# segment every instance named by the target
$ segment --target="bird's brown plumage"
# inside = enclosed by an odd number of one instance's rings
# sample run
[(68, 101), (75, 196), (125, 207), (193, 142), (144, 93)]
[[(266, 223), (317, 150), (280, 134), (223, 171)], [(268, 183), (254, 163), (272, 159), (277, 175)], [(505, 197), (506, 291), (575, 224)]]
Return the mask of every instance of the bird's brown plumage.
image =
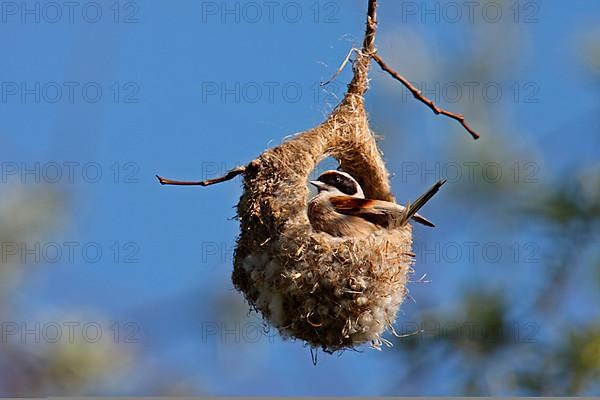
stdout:
[[(406, 215), (406, 207), (393, 203), (379, 200), (369, 199), (363, 199), (344, 196), (339, 196), (335, 197), (331, 197), (330, 200), (336, 211), (343, 214), (361, 217), (372, 223), (385, 228), (389, 228), (401, 223), (402, 218)], [(412, 217), (415, 221), (427, 226), (434, 227), (435, 225), (425, 218), (420, 215), (415, 213)]]
[(309, 181), (318, 188), (319, 192), (308, 204), (308, 216), (314, 230), (326, 232), (334, 236), (361, 236), (370, 234), (380, 229), (393, 229), (403, 226), (411, 219), (424, 225), (434, 228), (434, 224), (416, 212), (439, 191), (445, 180), (440, 181), (435, 184), (412, 204), (406, 207), (392, 202), (365, 198), (358, 182), (351, 176), (345, 172), (332, 170), (321, 174), (317, 181)]

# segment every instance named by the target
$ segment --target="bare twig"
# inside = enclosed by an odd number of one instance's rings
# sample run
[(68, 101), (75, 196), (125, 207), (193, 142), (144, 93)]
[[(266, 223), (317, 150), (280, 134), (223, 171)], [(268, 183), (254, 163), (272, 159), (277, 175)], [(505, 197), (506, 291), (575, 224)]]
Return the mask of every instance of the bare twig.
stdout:
[(377, 27), (376, 11), (377, 5), (377, 0), (369, 0), (368, 6), (367, 21), (364, 41), (363, 42), (363, 53), (372, 53), (375, 49), (375, 38)]
[[(375, 42), (375, 38), (377, 30), (377, 0), (369, 0), (364, 40), (363, 41), (362, 50), (352, 49), (332, 78), (327, 82), (320, 84), (323, 86), (330, 82), (338, 76), (348, 62), (353, 51), (357, 52), (357, 56), (353, 78), (349, 85), (347, 94), (363, 96), (368, 87), (368, 71), (371, 59), (377, 62), (382, 69), (398, 80), (406, 87), (410, 90), (414, 97), (425, 104), (436, 114), (441, 114), (456, 120), (469, 132), (474, 139), (478, 139), (479, 135), (467, 124), (463, 115), (454, 113), (440, 108), (431, 100), (426, 97), (407, 80), (389, 67), (376, 53)], [(156, 176), (161, 185), (206, 186), (212, 185), (233, 179), (236, 176), (245, 172), (246, 168), (243, 166), (232, 169), (223, 177), (201, 181), (180, 181), (167, 179), (157, 175)]]
[[(381, 57), (376, 54), (375, 42), (375, 38), (377, 30), (377, 18), (376, 14), (377, 0), (369, 0), (368, 4), (367, 21), (363, 46), (356, 63), (354, 77), (348, 88), (348, 93), (363, 95), (367, 89), (367, 81), (368, 65), (371, 58), (378, 63), (381, 68), (403, 84), (413, 95), (417, 99), (428, 106), (436, 115), (444, 115), (459, 122), (463, 127), (475, 140), (480, 137), (478, 133), (469, 126), (462, 114), (453, 113), (439, 107), (431, 100), (425, 96), (406, 79), (388, 66)], [(336, 77), (347, 61), (347, 57), (342, 66), (335, 75)]]
[(375, 53), (371, 53), (371, 57), (378, 63), (382, 70), (386, 71), (394, 78), (399, 81), (412, 93), (415, 98), (425, 104), (437, 115), (444, 115), (459, 122), (475, 140), (479, 138), (479, 134), (470, 127), (465, 120), (465, 117), (461, 114), (453, 113), (439, 107), (431, 100), (425, 96), (424, 96), (422, 92), (416, 88), (405, 78), (392, 69)]
[(223, 182), (228, 181), (241, 174), (245, 172), (246, 168), (245, 166), (241, 166), (235, 168), (231, 170), (225, 175), (221, 177), (202, 181), (180, 181), (167, 179), (160, 176), (156, 174), (156, 177), (159, 181), (161, 185), (169, 185), (192, 186), (207, 186)]

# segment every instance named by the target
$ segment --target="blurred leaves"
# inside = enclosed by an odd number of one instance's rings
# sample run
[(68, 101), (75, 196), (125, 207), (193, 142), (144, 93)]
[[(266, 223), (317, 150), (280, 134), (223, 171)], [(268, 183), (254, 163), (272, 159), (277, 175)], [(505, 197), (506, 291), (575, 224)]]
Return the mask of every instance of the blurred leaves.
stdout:
[(588, 67), (590, 68), (591, 72), (597, 76), (600, 75), (600, 33), (598, 28), (596, 27), (590, 33), (585, 34), (583, 38), (578, 39), (583, 43), (581, 47), (583, 58)]
[[(420, 157), (429, 153), (430, 145), (439, 146), (449, 160), (499, 164), (510, 175), (510, 164), (532, 162), (556, 177), (532, 184), (506, 175), (497, 184), (477, 173), (473, 182), (463, 179), (449, 192), (455, 203), (469, 204), (469, 213), (457, 214), (457, 218), (472, 218), (474, 233), (508, 243), (534, 229), (536, 244), (541, 247), (541, 262), (533, 265), (467, 265), (470, 282), (458, 296), (451, 292), (442, 294), (439, 308), (417, 309), (414, 326), (407, 327), (397, 342), (394, 362), (402, 366), (389, 372), (396, 392), (421, 394), (449, 381), (455, 394), (486, 395), (494, 394), (559, 395), (589, 394), (600, 378), (600, 325), (598, 321), (598, 293), (600, 289), (600, 257), (598, 245), (600, 206), (600, 170), (582, 170), (576, 163), (559, 177), (553, 168), (556, 154), (546, 155), (541, 144), (527, 142), (525, 129), (517, 123), (518, 108), (507, 93), (504, 102), (470, 101), (465, 94), (456, 104), (442, 100), (440, 104), (465, 115), (484, 136), (477, 142), (468, 141), (459, 127), (426, 111), (414, 118), (411, 97), (400, 99), (401, 87), (375, 67), (372, 77), (381, 87), (378, 96), (384, 97), (383, 106), (372, 109), (390, 122), (386, 155), (421, 161)], [(427, 24), (418, 25), (382, 23), (378, 46), (382, 57), (413, 82), (431, 85), (458, 82), (510, 82), (521, 79), (549, 82), (548, 78), (521, 75), (522, 61), (543, 47), (529, 40), (528, 26), (511, 22), (510, 16), (492, 24), (482, 20), (479, 12), (474, 22), (445, 27), (448, 31), (456, 28), (460, 36), (449, 41), (445, 29), (433, 29)], [(99, 386), (115, 379), (129, 379), (135, 365), (141, 365), (140, 355), (114, 343), (87, 343), (81, 341), (33, 346), (28, 343), (0, 342), (0, 395), (59, 395), (98, 394)], [(0, 201), (0, 242), (30, 243), (53, 232), (63, 220), (63, 194), (45, 187), (3, 186)], [(0, 317), (14, 306), (13, 294), (24, 289), (23, 281), (36, 270), (21, 264), (17, 253), (0, 265)], [(242, 340), (227, 341), (215, 335), (211, 346), (221, 350), (229, 345), (222, 363), (231, 366), (245, 356), (257, 365), (265, 359), (263, 348), (272, 344), (266, 335), (260, 344)], [(209, 322), (228, 329), (241, 321), (247, 309), (238, 295), (215, 299)], [(170, 378), (167, 367), (161, 364), (142, 380), (155, 393), (188, 393), (198, 389), (195, 382), (181, 386), (181, 382)], [(597, 27), (579, 43), (593, 80), (600, 74), (600, 42)], [(409, 139), (407, 131), (396, 134), (397, 126), (421, 117), (426, 118), (424, 126), (435, 120), (435, 127), (447, 127), (451, 135), (436, 132), (428, 146), (424, 127), (419, 124)], [(478, 9), (494, 2), (506, 11), (517, 2), (484, 0)], [(453, 235), (463, 240), (465, 220), (456, 221)], [(573, 131), (567, 114), (564, 135), (578, 135), (585, 132)], [(165, 314), (171, 310), (191, 302), (189, 298), (164, 308)], [(381, 21), (392, 11), (392, 1), (382, 7)], [(585, 297), (588, 280), (594, 288), (594, 298)], [(174, 342), (173, 333), (179, 327), (169, 327), (167, 338)], [(546, 140), (545, 134), (536, 133), (535, 140)], [(597, 136), (597, 126), (586, 127)], [(236, 374), (249, 373), (238, 366)], [(510, 231), (503, 231), (509, 221)]]
[(564, 372), (568, 377), (569, 385), (567, 389), (570, 394), (582, 393), (587, 381), (600, 379), (600, 326), (596, 326), (583, 329), (579, 331), (570, 332), (567, 337), (565, 343), (558, 353), (558, 361), (563, 361), (564, 365)]
[(12, 346), (8, 349), (4, 348), (2, 352), (5, 359), (3, 363), (10, 364), (10, 368), (2, 368), (3, 373), (0, 379), (0, 385), (3, 394), (38, 396), (62, 396), (66, 394), (92, 394), (91, 388), (98, 390), (99, 385), (119, 377), (121, 373), (127, 373), (132, 366), (133, 355), (118, 346), (108, 342), (89, 343), (82, 340), (73, 343), (61, 342), (46, 346), (42, 349), (29, 346)]
[[(40, 340), (40, 331), (33, 322), (25, 327), (13, 319), (14, 300), (12, 294), (21, 288), (22, 277), (35, 272), (31, 265), (23, 265), (19, 254), (9, 255), (4, 253), (6, 243), (24, 244), (33, 249), (32, 243), (41, 240), (48, 234), (53, 232), (59, 222), (63, 220), (61, 194), (47, 187), (39, 187), (19, 185), (14, 186), (4, 185), (2, 198), (0, 200), (0, 244), (2, 244), (2, 263), (0, 269), (0, 321), (2, 325), (2, 341), (0, 345), (0, 395), (21, 396), (35, 396), (89, 394), (92, 387), (107, 378), (119, 376), (119, 372), (124, 372), (131, 368), (134, 355), (119, 345), (110, 341), (92, 342), (84, 340), (81, 336), (72, 341), (64, 335), (55, 343)], [(8, 335), (9, 330), (5, 324), (11, 324), (19, 329), (29, 329), (36, 333), (24, 336), (20, 333), (14, 335)], [(98, 319), (96, 315), (87, 313), (86, 319)], [(70, 322), (78, 318), (67, 317)], [(110, 323), (105, 323), (101, 326), (109, 327)]]
[(60, 193), (53, 190), (47, 186), (36, 188), (25, 189), (20, 185), (15, 185), (5, 184), (2, 188), (2, 197), (0, 197), (0, 239), (4, 242), (9, 240), (14, 241), (18, 241), (37, 236), (41, 233), (48, 230), (50, 227), (61, 219), (61, 207), (62, 201)]
[(579, 179), (575, 176), (566, 177), (554, 186), (535, 195), (544, 197), (537, 203), (530, 207), (526, 207), (526, 212), (530, 212), (534, 215), (543, 218), (544, 222), (557, 227), (568, 228), (568, 224), (577, 224), (576, 229), (591, 227), (593, 222), (600, 217), (600, 187), (598, 184), (599, 172), (595, 176), (585, 175)]
[[(424, 393), (467, 395), (570, 395), (594, 394), (600, 374), (600, 310), (597, 306), (600, 299), (600, 164), (591, 167), (570, 156), (570, 166), (557, 169), (553, 157), (544, 153), (539, 143), (530, 143), (512, 117), (516, 109), (515, 104), (488, 104), (481, 102), (452, 105), (458, 110), (486, 127), (481, 141), (466, 144), (453, 137), (445, 141), (445, 157), (452, 162), (476, 162), (480, 165), (495, 163), (511, 175), (514, 171), (508, 166), (519, 165), (521, 176), (505, 176), (496, 183), (477, 173), (474, 180), (461, 179), (449, 193), (450, 201), (457, 204), (470, 204), (468, 215), (480, 226), (467, 229), (474, 239), (489, 238), (496, 243), (513, 243), (520, 238), (531, 239), (539, 249), (539, 262), (526, 264), (520, 259), (512, 264), (476, 263), (469, 265), (448, 265), (469, 277), (470, 281), (458, 295), (442, 296), (443, 306), (419, 308), (411, 317), (422, 331), (404, 330), (405, 336), (396, 340), (397, 355), (406, 367), (400, 374), (393, 390), (393, 394)], [(463, 27), (470, 35), (473, 47), (464, 59), (478, 62), (466, 63), (454, 56), (454, 61), (433, 72), (434, 76), (460, 76), (466, 81), (493, 82), (516, 73), (520, 67), (516, 61), (525, 53), (524, 36), (517, 24), (490, 26), (474, 23)], [(586, 60), (594, 73), (600, 72), (600, 42), (596, 33), (585, 41)], [(534, 176), (535, 182), (526, 182), (523, 167), (531, 162), (544, 174)], [(448, 240), (464, 239), (465, 231), (458, 221)], [(519, 46), (502, 45), (507, 36), (509, 43), (519, 42)], [(507, 47), (511, 49), (506, 55), (497, 50)]]
[[(458, 340), (443, 334), (434, 340), (427, 340), (428, 327), (420, 334), (401, 339), (398, 348), (404, 353), (418, 354), (429, 366), (416, 365), (409, 376), (434, 370), (441, 360), (458, 359), (466, 373), (460, 380), (462, 388), (459, 392), (473, 395), (512, 394), (510, 387), (514, 388), (516, 394), (553, 395), (568, 395), (585, 394), (589, 386), (598, 379), (600, 371), (600, 327), (597, 323), (597, 310), (589, 304), (591, 314), (585, 324), (570, 323), (570, 312), (565, 300), (582, 295), (581, 283), (573, 280), (587, 276), (598, 281), (600, 270), (598, 246), (600, 211), (599, 169), (593, 173), (574, 173), (552, 185), (540, 186), (521, 207), (523, 221), (536, 221), (548, 243), (538, 276), (541, 284), (527, 294), (532, 299), (530, 308), (525, 307), (523, 297), (511, 295), (510, 281), (495, 283), (498, 289), (486, 288), (465, 291), (461, 302), (454, 309), (453, 313), (425, 311), (418, 315), (425, 326), (447, 327), (453, 324), (459, 326), (461, 333)], [(499, 393), (482, 377), (493, 374), (498, 382)], [(508, 318), (517, 312), (524, 313), (532, 323), (524, 325), (522, 320)], [(591, 251), (595, 262), (588, 262), (584, 255)], [(514, 376), (510, 372), (516, 364), (520, 366)], [(580, 302), (590, 302), (589, 298), (579, 298)], [(518, 274), (515, 270), (506, 273)]]
[[(15, 287), (23, 272), (23, 268), (19, 268), (21, 244), (25, 244), (27, 248), (32, 248), (32, 243), (37, 240), (54, 225), (63, 218), (61, 206), (62, 202), (61, 194), (47, 187), (24, 189), (19, 185), (4, 184), (2, 188), (2, 195), (0, 199), (0, 243), (2, 247), (0, 251), (1, 255), (0, 272), (0, 296), (7, 296), (9, 290)], [(15, 254), (11, 251), (15, 248), (19, 249)], [(0, 304), (0, 314), (4, 305)]]

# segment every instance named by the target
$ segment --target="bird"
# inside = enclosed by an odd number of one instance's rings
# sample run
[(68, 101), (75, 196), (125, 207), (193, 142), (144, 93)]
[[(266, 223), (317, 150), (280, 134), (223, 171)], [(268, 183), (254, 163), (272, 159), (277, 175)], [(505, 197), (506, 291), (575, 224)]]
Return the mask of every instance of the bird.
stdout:
[(320, 175), (317, 180), (308, 182), (317, 188), (318, 192), (308, 203), (307, 212), (310, 223), (315, 231), (324, 232), (336, 237), (360, 237), (369, 235), (381, 229), (393, 229), (405, 225), (409, 219), (429, 227), (436, 226), (431, 222), (416, 212), (432, 198), (446, 181), (444, 178), (436, 183), (413, 203), (407, 207), (391, 202), (366, 198), (362, 188), (355, 178), (347, 172), (339, 170), (328, 170)]

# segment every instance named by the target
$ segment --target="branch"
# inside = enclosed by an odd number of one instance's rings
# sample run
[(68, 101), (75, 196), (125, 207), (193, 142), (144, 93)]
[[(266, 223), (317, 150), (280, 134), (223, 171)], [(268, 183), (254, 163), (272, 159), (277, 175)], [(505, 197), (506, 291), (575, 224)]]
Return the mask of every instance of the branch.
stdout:
[(159, 181), (161, 185), (169, 185), (192, 186), (203, 186), (203, 187), (223, 182), (228, 181), (241, 174), (245, 172), (246, 168), (245, 166), (241, 166), (235, 168), (231, 170), (225, 175), (218, 178), (201, 181), (180, 181), (167, 179), (160, 176), (156, 174), (156, 177)]
[[(444, 115), (459, 122), (466, 131), (476, 140), (480, 137), (478, 133), (469, 126), (462, 114), (453, 113), (439, 107), (431, 100), (426, 97), (406, 79), (390, 68), (376, 53), (375, 42), (375, 38), (377, 30), (377, 0), (368, 0), (368, 6), (366, 28), (362, 49), (357, 58), (354, 71), (354, 76), (348, 87), (348, 93), (362, 95), (366, 92), (368, 85), (368, 78), (367, 78), (369, 63), (371, 59), (375, 60), (381, 68), (408, 88), (415, 98), (426, 105), (437, 115)], [(347, 62), (350, 56), (348, 56), (332, 80), (336, 77)]]
[(375, 52), (375, 37), (377, 29), (376, 10), (377, 4), (377, 0), (369, 0), (365, 32), (362, 49), (358, 54), (354, 67), (354, 75), (352, 80), (348, 86), (348, 94), (363, 96), (368, 88), (368, 71), (371, 58), (370, 55)]
[(371, 57), (378, 63), (382, 70), (386, 71), (394, 78), (399, 81), (412, 93), (415, 98), (425, 104), (437, 115), (443, 115), (453, 119), (459, 122), (475, 140), (479, 139), (479, 134), (470, 127), (465, 120), (465, 117), (461, 114), (453, 113), (439, 107), (430, 99), (423, 95), (423, 93), (412, 85), (408, 80), (389, 67), (377, 54), (371, 52)]
[(377, 27), (376, 11), (377, 5), (377, 0), (369, 0), (368, 7), (366, 28), (364, 41), (363, 42), (363, 52), (368, 54), (374, 52), (375, 48), (375, 38)]

